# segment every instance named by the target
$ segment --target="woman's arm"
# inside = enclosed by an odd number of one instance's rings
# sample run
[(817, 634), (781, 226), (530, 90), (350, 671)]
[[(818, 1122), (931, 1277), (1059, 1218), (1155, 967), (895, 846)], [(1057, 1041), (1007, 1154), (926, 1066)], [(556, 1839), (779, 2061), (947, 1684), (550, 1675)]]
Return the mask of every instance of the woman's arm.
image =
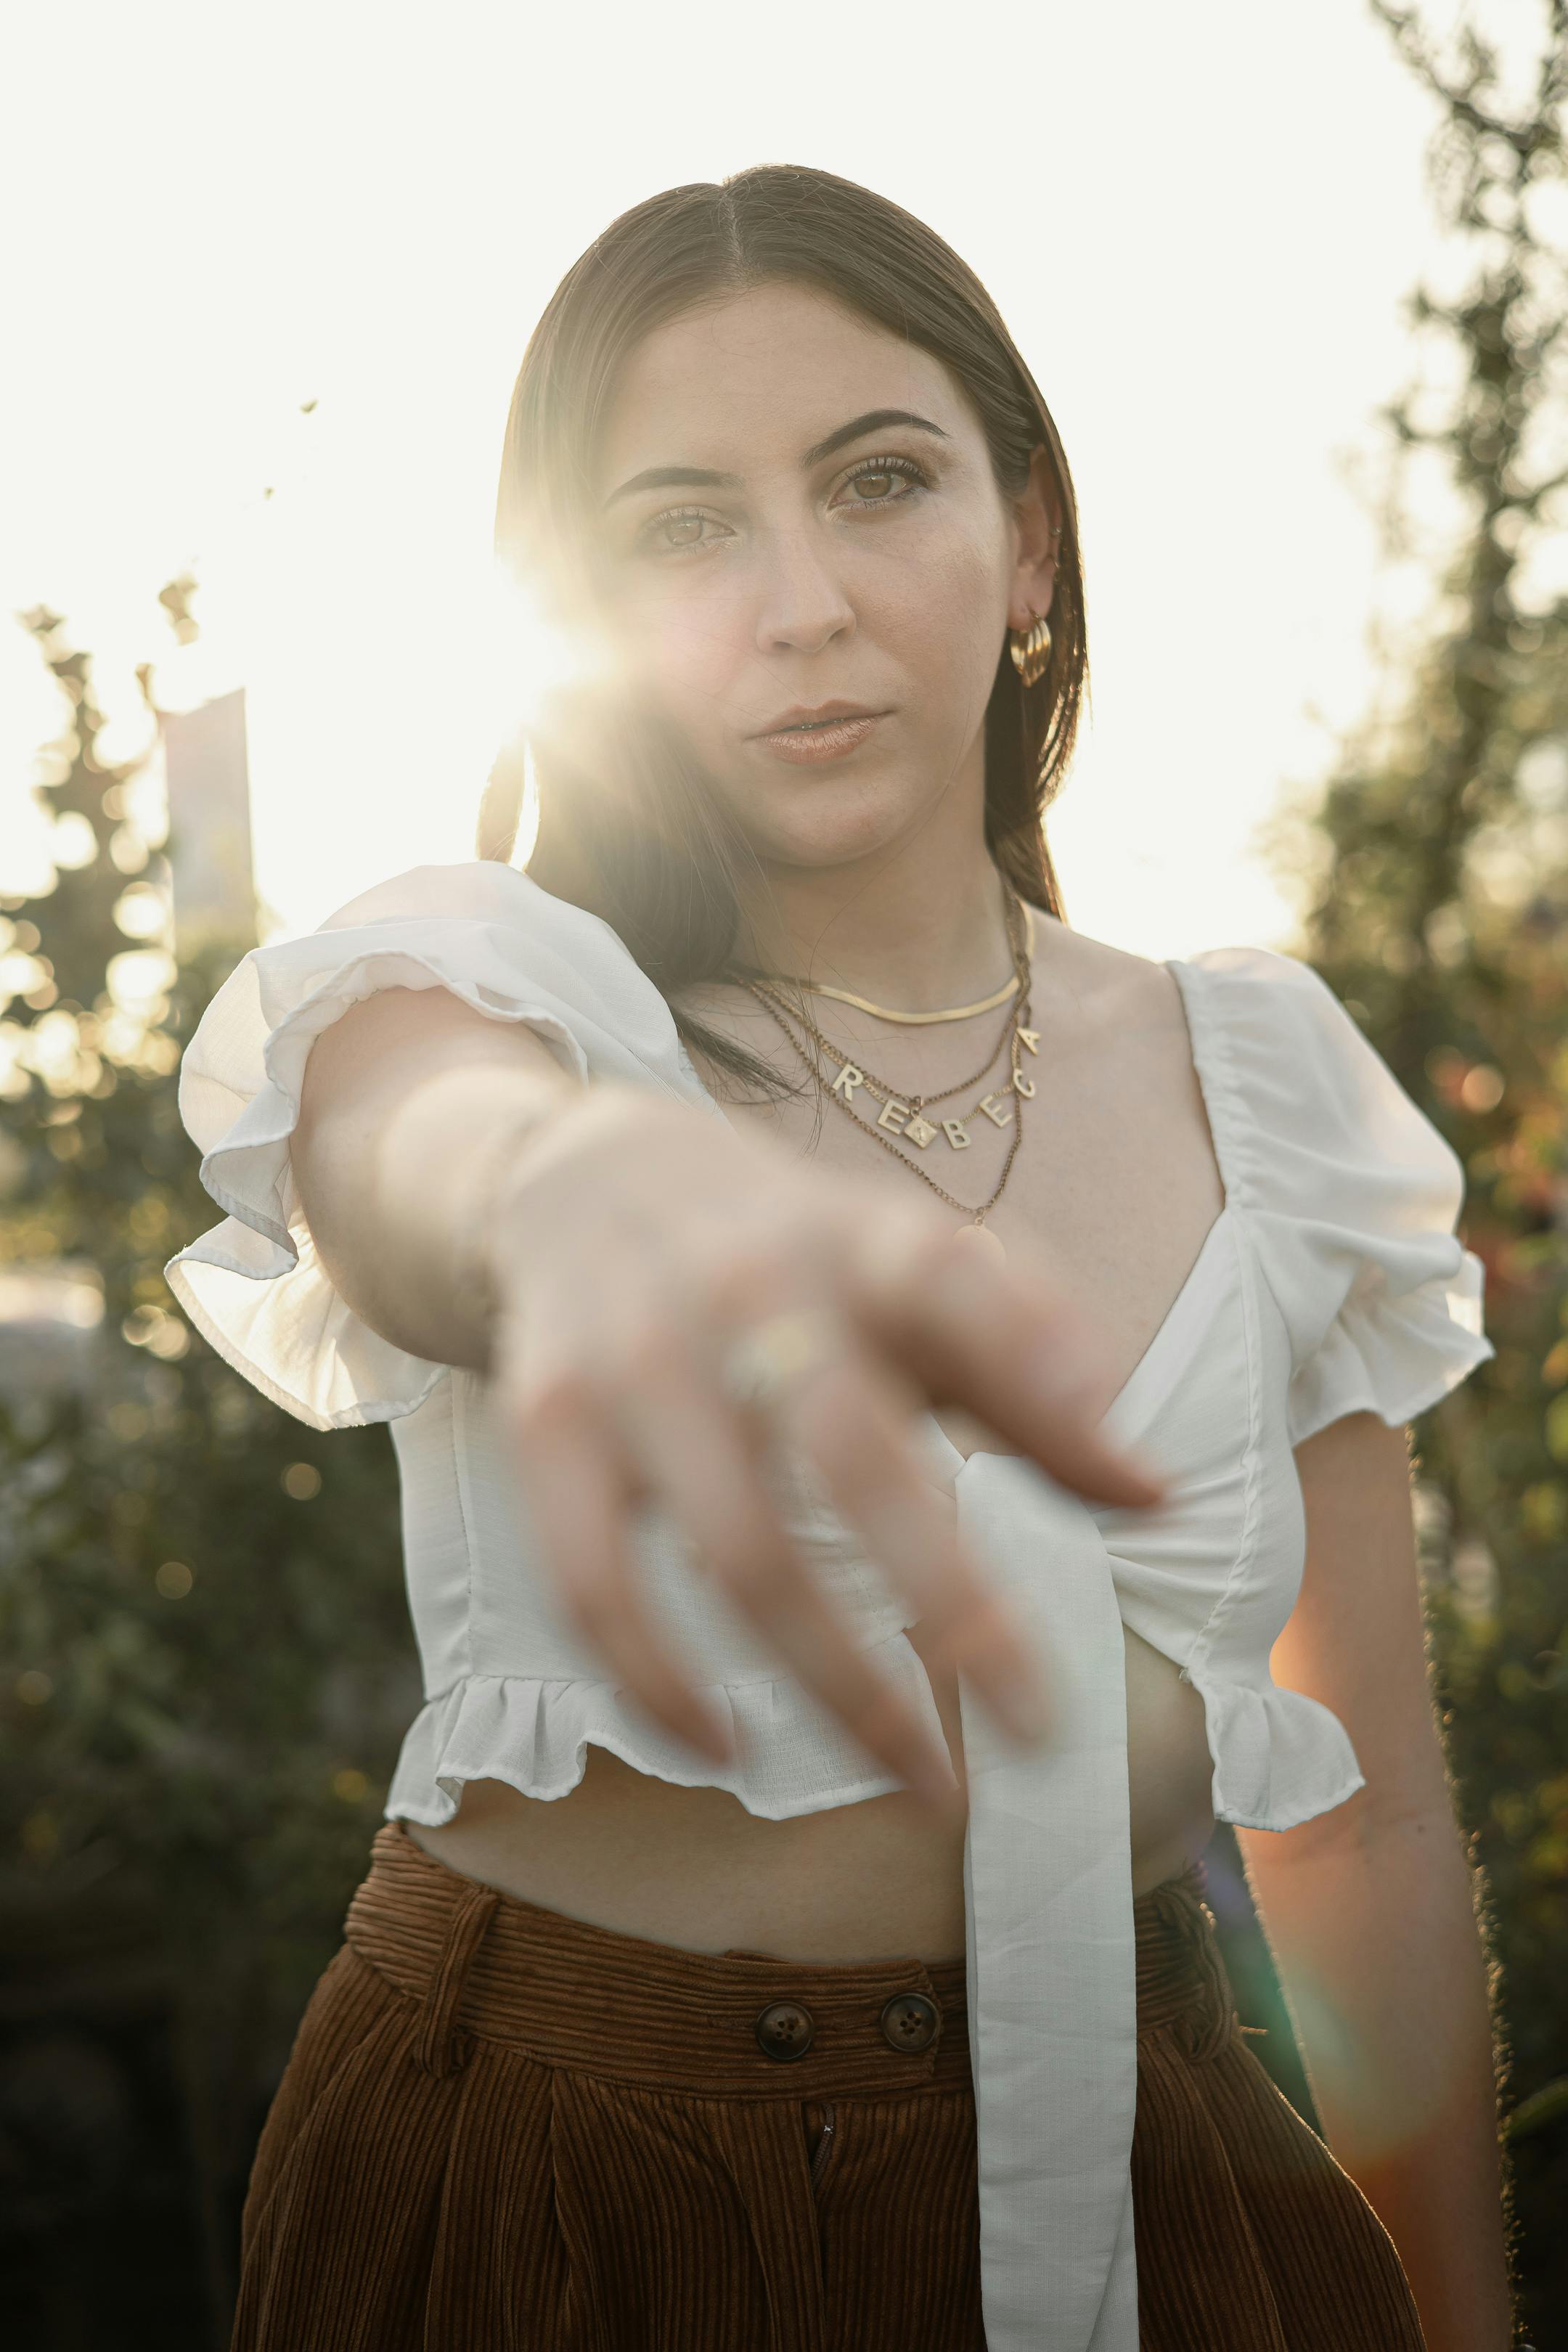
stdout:
[(484, 1370), (491, 1337), (479, 1295), (459, 1276), (472, 1265), (474, 1218), (510, 1134), (520, 1138), (584, 1094), (542, 1037), (522, 1024), (488, 1019), (443, 989), (417, 990), (382, 990), (352, 1007), (317, 1038), (307, 1061), (292, 1152), (293, 1171), (313, 1241), (338, 1292), (365, 1323), (394, 1344), (434, 1362)]
[(1483, 1953), (1428, 1686), (1410, 1495), (1407, 1434), (1363, 1412), (1331, 1423), (1296, 1450), (1307, 1511), (1307, 1557), (1301, 1597), (1272, 1658), (1275, 1679), (1329, 1706), (1347, 1727), (1367, 1785), (1335, 1811), (1286, 1832), (1241, 1832), (1239, 1841), (1329, 2144), (1385, 2225), (1404, 2262), (1431, 2352), (1506, 2352), (1510, 2334), (1492, 2037)]
[[(1044, 1727), (1044, 1673), (921, 1467), (910, 1416), (927, 1398), (972, 1409), (1071, 1488), (1133, 1505), (1158, 1500), (1162, 1486), (1110, 1443), (1095, 1410), (1104, 1370), (1092, 1324), (1021, 1257), (1004, 1271), (959, 1246), (935, 1208), (811, 1164), (647, 1086), (575, 1083), (527, 1024), (487, 1019), (447, 992), (388, 989), (352, 1006), (316, 1039), (306, 1067), (292, 1167), (311, 1237), (337, 1293), (368, 1326), (413, 1355), (485, 1371), (560, 1612), (612, 1675), (670, 1733), (719, 1760), (732, 1753), (730, 1735), (658, 1632), (640, 1590), (633, 1516), (646, 1503), (666, 1508), (693, 1544), (693, 1557), (781, 1660), (884, 1766), (944, 1810), (956, 1793), (947, 1750), (863, 1648), (784, 1523), (767, 1470), (771, 1437), (797, 1448), (927, 1628), (942, 1664), (964, 1670), (1004, 1727), (1033, 1743)], [(771, 1326), (779, 1354), (764, 1416), (736, 1390), (733, 1350)]]

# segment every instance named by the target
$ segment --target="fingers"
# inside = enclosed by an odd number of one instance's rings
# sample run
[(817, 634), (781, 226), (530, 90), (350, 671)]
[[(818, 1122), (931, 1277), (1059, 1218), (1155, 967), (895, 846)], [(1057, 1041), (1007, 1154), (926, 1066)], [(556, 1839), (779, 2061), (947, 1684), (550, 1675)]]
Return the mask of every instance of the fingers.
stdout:
[(781, 1426), (818, 1466), (837, 1507), (885, 1570), (891, 1584), (908, 1594), (934, 1651), (964, 1675), (995, 1717), (1018, 1738), (1033, 1743), (1049, 1728), (1050, 1706), (1040, 1667), (1012, 1611), (993, 1588), (959, 1538), (956, 1514), (925, 1476), (909, 1440), (910, 1402), (901, 1382), (889, 1378), (868, 1352), (851, 1344), (838, 1360), (809, 1375), (774, 1411)]
[[(885, 1768), (940, 1811), (955, 1792), (951, 1761), (922, 1717), (878, 1667), (797, 1546), (764, 1476), (764, 1437), (816, 1469), (837, 1509), (910, 1607), (935, 1654), (963, 1674), (989, 1711), (1019, 1738), (1035, 1741), (1049, 1728), (1043, 1665), (1007, 1602), (961, 1544), (952, 1500), (932, 1486), (912, 1444), (911, 1417), (930, 1398), (963, 1403), (1068, 1489), (1116, 1504), (1157, 1503), (1164, 1486), (1103, 1433), (1107, 1371), (1090, 1326), (1035, 1268), (955, 1248), (943, 1223), (841, 1188), (779, 1188), (764, 1206), (751, 1184), (716, 1192), (700, 1219), (700, 1247), (679, 1228), (649, 1270), (647, 1233), (601, 1235), (591, 1279), (533, 1268), (533, 1287), (498, 1358), (524, 1491), (566, 1617), (619, 1683), (668, 1734), (720, 1763), (732, 1758), (731, 1732), (655, 1630), (629, 1527), (635, 1498), (652, 1494), (668, 1511), (704, 1570), (792, 1675)], [(830, 1361), (802, 1360), (763, 1413), (738, 1406), (721, 1378), (737, 1339), (787, 1314), (808, 1328), (826, 1304), (843, 1340)], [(789, 1364), (775, 1344), (761, 1361)]]
[(639, 1596), (628, 1538), (629, 1483), (616, 1458), (613, 1437), (597, 1400), (585, 1385), (563, 1376), (536, 1382), (510, 1414), (518, 1469), (531, 1517), (554, 1573), (558, 1604), (568, 1622), (660, 1726), (717, 1763), (733, 1759), (730, 1731), (659, 1638)]
[[(830, 1604), (805, 1559), (791, 1540), (762, 1475), (762, 1449), (740, 1415), (721, 1394), (697, 1352), (665, 1339), (659, 1351), (659, 1377), (627, 1382), (618, 1408), (637, 1460), (698, 1547), (706, 1571), (801, 1684), (839, 1718), (866, 1748), (931, 1805), (944, 1806), (956, 1788), (950, 1759), (896, 1687), (873, 1667), (841, 1611)], [(922, 1555), (941, 1549), (914, 1531), (919, 1516), (906, 1495), (900, 1520)]]
[(870, 1323), (931, 1393), (967, 1406), (1071, 1491), (1111, 1504), (1143, 1507), (1162, 1500), (1166, 1484), (1156, 1471), (1137, 1462), (1102, 1426), (1109, 1400), (1107, 1366), (1093, 1325), (1034, 1267), (954, 1247), (951, 1234), (922, 1218), (881, 1221), (855, 1256), (857, 1293)]
[(729, 1732), (657, 1633), (642, 1597), (628, 1526), (634, 1492), (653, 1492), (696, 1544), (703, 1566), (804, 1685), (925, 1803), (942, 1811), (956, 1789), (950, 1760), (902, 1696), (874, 1668), (790, 1541), (763, 1480), (758, 1452), (736, 1414), (688, 1357), (678, 1337), (660, 1333), (657, 1360), (622, 1361), (612, 1383), (535, 1373), (510, 1412), (518, 1469), (531, 1521), (552, 1570), (561, 1612), (619, 1682), (668, 1733), (720, 1763), (733, 1758)]

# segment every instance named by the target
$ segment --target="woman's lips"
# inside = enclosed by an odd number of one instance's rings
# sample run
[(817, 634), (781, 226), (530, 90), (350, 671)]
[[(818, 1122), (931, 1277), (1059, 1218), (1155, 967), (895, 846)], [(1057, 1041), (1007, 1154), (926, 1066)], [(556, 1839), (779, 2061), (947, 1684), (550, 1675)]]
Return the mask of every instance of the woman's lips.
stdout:
[(836, 719), (813, 727), (797, 727), (753, 738), (771, 755), (794, 764), (809, 764), (841, 757), (858, 746), (886, 714), (880, 713), (848, 719)]

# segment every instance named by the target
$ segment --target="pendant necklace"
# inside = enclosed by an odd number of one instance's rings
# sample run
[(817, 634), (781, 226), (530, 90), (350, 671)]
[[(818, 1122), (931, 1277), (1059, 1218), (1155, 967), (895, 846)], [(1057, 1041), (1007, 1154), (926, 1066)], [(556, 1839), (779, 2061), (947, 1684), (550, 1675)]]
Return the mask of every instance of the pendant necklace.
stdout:
[[(945, 1089), (905, 1099), (881, 1080), (844, 1057), (803, 1012), (792, 1007), (789, 1018), (774, 987), (765, 981), (743, 983), (781, 1029), (816, 1076), (819, 1093), (826, 1092), (858, 1127), (952, 1207), (971, 1218), (955, 1238), (1000, 1260), (1005, 1255), (1003, 1244), (984, 1222), (1003, 1193), (1021, 1141), (1022, 1103), (1035, 1095), (1035, 1082), (1023, 1076), (1019, 1046), (1037, 1055), (1039, 1034), (1029, 1028), (1028, 964), (1010, 919), (1008, 927), (1015, 957), (1015, 980), (1001, 995), (1017, 1000), (1007, 1031), (979, 1074)], [(923, 1151), (941, 1131), (952, 1150), (967, 1149), (972, 1139), (962, 1119), (943, 1120), (938, 1128), (922, 1117), (923, 1106), (963, 1091), (987, 1074), (1009, 1041), (1011, 1075), (1006, 1091), (1013, 1093), (1018, 1107), (1013, 1116), (1014, 1134), (997, 1182), (987, 1201), (975, 1209), (958, 1200), (904, 1152), (891, 1138), (907, 1139)], [(861, 1088), (882, 1105), (879, 1119), (871, 1125), (854, 1108), (852, 1097)], [(975, 1108), (999, 1128), (1009, 1123), (995, 1093), (986, 1095)], [(822, 1057), (841, 1064), (832, 1086), (825, 1085)], [(797, 1020), (818, 1052), (814, 1055), (793, 1024)]]
[[(759, 988), (753, 990), (761, 1003), (817, 1077), (818, 1092), (826, 1092), (863, 1133), (880, 1145), (952, 1207), (965, 1214), (971, 1222), (960, 1228), (956, 1238), (967, 1246), (975, 1246), (999, 1259), (1005, 1255), (1001, 1241), (983, 1222), (1002, 1195), (1021, 1140), (1021, 1106), (1013, 1118), (1014, 1133), (998, 1181), (986, 1202), (973, 1208), (953, 1196), (921, 1167), (900, 1150), (889, 1135), (879, 1133), (889, 1107), (896, 1112), (905, 1108), (900, 1098), (891, 1097), (877, 1124), (870, 1124), (855, 1110), (846, 1090), (824, 1086), (820, 1066), (789, 1021)], [(997, 1098), (988, 1096), (981, 1107), (998, 1127), (1008, 1122), (994, 1106)], [(1015, 1077), (1021, 1076), (1016, 1066), (1016, 1046), (1015, 1043)], [(965, 1133), (963, 1145), (954, 1144), (954, 1148), (965, 1148), (969, 1139)], [(910, 1130), (894, 1126), (893, 1134)]]
[[(889, 1083), (854, 1061), (846, 1061), (837, 1046), (800, 1011), (766, 982), (745, 983), (755, 996), (767, 999), (776, 1013), (787, 1013), (810, 1035), (829, 1065), (839, 1064), (831, 1089), (847, 1100), (861, 1088), (882, 1106), (880, 1124), (895, 1134), (902, 1135), (922, 1150), (942, 1131), (953, 1149), (966, 1148), (969, 1139), (963, 1120), (943, 1121), (935, 1127), (922, 1117), (926, 1107), (968, 1090), (989, 1075), (1015, 1032), (1015, 1016), (1010, 1016), (994, 1049), (981, 1068), (963, 1080), (935, 1092), (900, 1094)], [(1035, 1052), (1037, 1033), (1020, 1029), (1018, 1033)], [(970, 1119), (984, 1105), (975, 1105), (966, 1116)], [(1019, 1091), (1033, 1091), (1026, 1084)]]

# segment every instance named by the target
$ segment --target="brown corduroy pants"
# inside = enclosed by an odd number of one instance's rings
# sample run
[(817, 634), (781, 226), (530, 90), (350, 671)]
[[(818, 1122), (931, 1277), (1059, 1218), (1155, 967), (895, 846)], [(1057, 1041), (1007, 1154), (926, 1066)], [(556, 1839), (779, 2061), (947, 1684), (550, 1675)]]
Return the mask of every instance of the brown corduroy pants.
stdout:
[[(260, 2140), (247, 2199), (235, 2352), (983, 2352), (975, 2136), (962, 1962), (805, 1966), (755, 1953), (704, 1955), (608, 1931), (506, 1895), (447, 1869), (388, 1822), (346, 1917), (346, 1938), (313, 1992)], [(1422, 2352), (1423, 2338), (1400, 2262), (1371, 2208), (1242, 2040), (1196, 1869), (1137, 1899), (1138, 2102), (1132, 2160), (1142, 2352)]]

